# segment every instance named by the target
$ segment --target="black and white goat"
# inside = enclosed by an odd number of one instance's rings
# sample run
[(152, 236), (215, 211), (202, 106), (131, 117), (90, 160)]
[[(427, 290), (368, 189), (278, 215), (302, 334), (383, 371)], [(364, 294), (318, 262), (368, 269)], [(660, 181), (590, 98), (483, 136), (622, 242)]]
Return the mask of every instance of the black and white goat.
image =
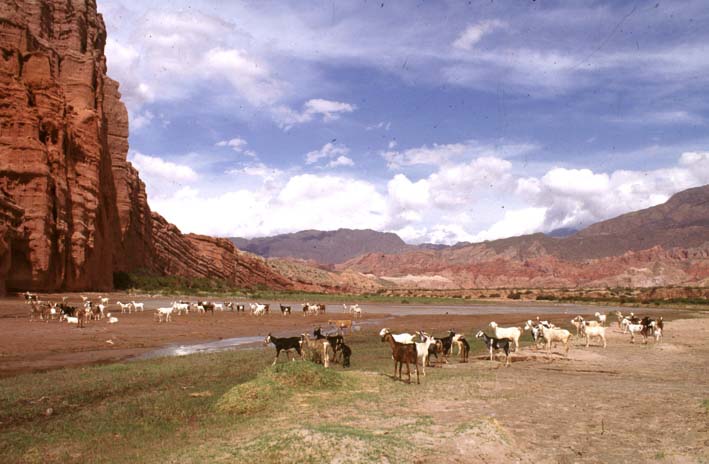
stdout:
[(510, 360), (509, 356), (510, 350), (510, 340), (506, 338), (495, 338), (489, 336), (481, 330), (476, 333), (475, 337), (482, 340), (487, 347), (490, 355), (490, 360), (493, 361), (494, 359), (494, 352), (496, 351), (503, 350), (505, 354), (506, 358), (505, 366), (510, 366)]
[[(272, 336), (269, 332), (264, 341), (264, 345), (268, 345), (269, 343), (273, 343), (276, 349), (276, 355), (272, 365), (275, 365), (277, 361), (281, 351), (285, 351), (288, 359), (290, 354), (294, 349), (302, 359), (301, 337), (285, 337), (281, 338)], [(292, 360), (295, 361), (295, 355)]]

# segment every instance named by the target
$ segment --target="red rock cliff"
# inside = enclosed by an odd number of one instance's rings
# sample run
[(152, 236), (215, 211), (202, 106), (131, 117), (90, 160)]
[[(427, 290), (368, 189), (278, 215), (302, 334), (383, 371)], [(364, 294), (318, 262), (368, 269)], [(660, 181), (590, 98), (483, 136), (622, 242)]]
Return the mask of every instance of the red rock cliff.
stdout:
[(291, 287), (290, 281), (275, 273), (259, 259), (241, 253), (228, 241), (184, 234), (149, 209), (144, 185), (127, 159), (128, 143), (128, 116), (116, 82), (107, 77), (104, 52), (106, 30), (94, 0), (69, 0), (60, 2), (40, 0), (6, 0), (0, 3), (0, 190), (0, 282), (0, 288), (42, 290), (109, 289), (114, 271), (143, 269), (170, 274), (219, 278), (243, 285), (265, 284), (279, 288)]

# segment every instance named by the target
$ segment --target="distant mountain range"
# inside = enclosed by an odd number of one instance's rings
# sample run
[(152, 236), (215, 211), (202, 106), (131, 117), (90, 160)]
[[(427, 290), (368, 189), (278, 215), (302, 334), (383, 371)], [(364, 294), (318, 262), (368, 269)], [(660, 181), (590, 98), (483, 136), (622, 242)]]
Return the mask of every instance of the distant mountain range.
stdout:
[(382, 253), (386, 254), (403, 252), (411, 248), (397, 235), (393, 233), (385, 233), (367, 229), (363, 230), (340, 229), (332, 231), (307, 230), (293, 233), (261, 238), (247, 239), (234, 237), (230, 239), (238, 248), (265, 257), (284, 257), (315, 261), (322, 264), (337, 264), (367, 253)]
[(369, 230), (308, 231), (254, 240), (233, 239), (237, 247), (268, 257), (289, 257), (326, 264), (340, 272), (370, 275), (396, 286), (432, 288), (537, 287), (614, 286), (650, 286), (691, 284), (706, 285), (709, 280), (709, 185), (679, 192), (663, 204), (594, 224), (580, 231), (564, 229), (545, 234), (540, 233), (473, 244), (460, 243), (453, 246), (431, 245), (407, 245), (397, 235)]

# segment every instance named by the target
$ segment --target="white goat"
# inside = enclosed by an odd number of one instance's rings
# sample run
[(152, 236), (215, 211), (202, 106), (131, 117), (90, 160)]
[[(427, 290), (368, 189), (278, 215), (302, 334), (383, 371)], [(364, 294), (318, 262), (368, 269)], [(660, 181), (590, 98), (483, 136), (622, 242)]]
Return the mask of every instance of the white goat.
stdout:
[(68, 324), (77, 324), (78, 326), (78, 317), (66, 316), (65, 315), (65, 320), (66, 320)]
[(141, 303), (137, 303), (134, 301), (132, 301), (132, 305), (134, 310), (137, 311), (144, 311), (144, 304), (142, 301)]
[(430, 346), (435, 343), (435, 339), (422, 331), (419, 331), (415, 333), (421, 338), (422, 342), (416, 342), (416, 346), (418, 361), (422, 367), (422, 372), (425, 377), (425, 368), (428, 363), (429, 351)]
[(392, 334), (388, 328), (382, 328), (379, 334), (382, 339), (387, 333), (391, 334), (395, 342), (406, 344), (413, 344), (415, 335), (410, 334), (408, 333)]
[(607, 318), (606, 314), (601, 314), (600, 312), (596, 312), (595, 315), (595, 316), (603, 327), (605, 326)]
[(173, 307), (165, 307), (161, 308), (158, 308), (155, 313), (156, 319), (159, 322), (169, 322), (172, 320), (171, 316), (173, 311)]
[(214, 303), (214, 310), (224, 311), (224, 305), (221, 303)]
[(514, 342), (515, 348), (515, 352), (517, 352), (519, 348), (519, 339), (523, 332), (522, 328), (516, 327), (500, 328), (495, 321), (489, 323), (489, 326), (494, 330), (494, 337), (500, 339), (507, 339)]
[(118, 318), (114, 317), (112, 317), (111, 313), (107, 313), (107, 322), (110, 324), (114, 324), (118, 322)]
[(175, 301), (172, 305), (173, 309), (176, 314), (181, 315), (182, 313), (189, 314), (189, 304), (185, 303), (180, 303)]
[(607, 347), (605, 332), (605, 327), (600, 326), (593, 327), (582, 324), (581, 329), (581, 335), (585, 336), (586, 343), (586, 347), (589, 347), (590, 338), (597, 337), (601, 339), (603, 343), (603, 348)]
[(251, 304), (251, 306), (252, 314), (258, 316), (262, 316), (266, 314), (266, 307), (264, 304), (260, 304), (256, 303), (257, 304)]
[(126, 312), (130, 314), (131, 312), (132, 307), (132, 303), (127, 303), (125, 304), (119, 301), (118, 300), (117, 304), (121, 309), (121, 313), (126, 313)]
[(556, 328), (550, 329), (544, 326), (540, 325), (542, 336), (546, 342), (547, 353), (549, 357), (551, 353), (551, 343), (557, 341), (563, 343), (565, 347), (565, 355), (569, 356), (568, 355), (569, 347), (569, 343), (572, 333), (565, 329)]
[(100, 303), (104, 305), (107, 305), (109, 302), (109, 298), (107, 297), (103, 297), (99, 296)]

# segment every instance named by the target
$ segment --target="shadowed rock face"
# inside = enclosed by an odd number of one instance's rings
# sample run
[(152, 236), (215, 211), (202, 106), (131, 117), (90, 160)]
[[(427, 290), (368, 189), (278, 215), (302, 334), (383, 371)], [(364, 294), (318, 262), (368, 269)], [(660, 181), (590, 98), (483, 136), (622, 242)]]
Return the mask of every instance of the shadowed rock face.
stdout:
[(276, 274), (259, 259), (241, 253), (227, 240), (184, 234), (149, 209), (144, 184), (127, 159), (128, 143), (128, 116), (118, 90), (118, 83), (107, 77), (104, 50), (106, 38), (105, 26), (93, 0), (44, 1), (14, 0), (0, 4), (0, 189), (0, 289), (61, 290), (110, 289), (114, 271), (140, 269), (176, 275), (220, 278), (244, 285), (267, 284), (279, 288), (292, 286), (288, 280)]

